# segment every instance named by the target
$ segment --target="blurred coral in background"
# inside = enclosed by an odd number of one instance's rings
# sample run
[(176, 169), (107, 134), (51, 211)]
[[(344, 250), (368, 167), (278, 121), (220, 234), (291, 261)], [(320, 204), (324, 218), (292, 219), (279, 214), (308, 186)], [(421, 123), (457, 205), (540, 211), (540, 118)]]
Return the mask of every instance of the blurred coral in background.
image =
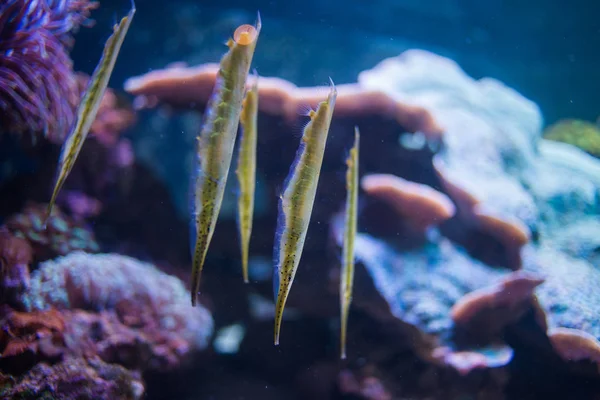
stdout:
[(80, 25), (87, 22), (90, 11), (99, 4), (85, 0), (5, 0), (0, 6), (0, 109), (0, 133), (6, 132), (15, 134), (34, 142), (41, 135), (48, 137), (51, 141), (58, 142), (65, 136), (74, 118), (74, 109), (78, 100), (77, 86), (72, 69), (72, 62), (68, 54), (69, 50), (73, 43), (72, 33), (78, 30)]

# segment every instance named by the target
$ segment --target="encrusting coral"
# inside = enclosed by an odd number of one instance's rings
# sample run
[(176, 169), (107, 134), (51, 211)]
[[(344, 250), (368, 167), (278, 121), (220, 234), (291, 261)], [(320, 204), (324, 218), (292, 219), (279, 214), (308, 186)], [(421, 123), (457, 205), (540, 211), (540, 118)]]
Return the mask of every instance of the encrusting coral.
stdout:
[[(389, 146), (390, 141), (397, 143), (397, 134), (405, 131), (422, 133), (434, 149), (443, 141), (444, 132), (426, 109), (397, 101), (380, 91), (365, 89), (355, 84), (340, 86), (327, 153), (342, 153), (347, 145), (343, 140), (355, 124), (359, 126), (365, 137), (371, 138), (375, 135), (379, 140), (365, 140), (369, 149), (365, 151), (361, 163), (366, 171), (380, 171), (381, 165), (392, 164), (393, 174), (365, 176), (362, 188), (373, 197), (385, 192), (387, 201), (397, 211), (422, 229), (428, 226), (443, 224), (455, 215), (455, 206), (445, 194), (430, 187), (432, 182), (439, 187), (431, 160), (432, 154), (428, 148), (410, 150)], [(201, 107), (208, 97), (214, 78), (213, 68), (209, 65), (187, 69), (179, 67), (149, 73), (139, 78), (133, 78), (126, 82), (126, 90), (139, 95), (135, 102), (139, 107), (154, 106), (164, 103), (178, 107)], [(486, 271), (482, 265), (480, 279), (475, 279), (469, 268), (473, 263), (469, 262), (452, 274), (459, 274), (458, 284), (453, 277), (447, 283), (443, 273), (436, 278), (445, 290), (455, 294), (448, 299), (445, 294), (437, 306), (421, 304), (415, 300), (414, 320), (409, 314), (395, 314), (402, 319), (410, 322), (449, 345), (451, 329), (450, 309), (454, 302), (470, 291), (492, 284), (502, 276), (502, 272)], [(323, 88), (298, 88), (286, 82), (272, 78), (261, 78), (259, 89), (260, 102), (259, 132), (269, 132), (268, 138), (263, 138), (262, 146), (285, 147), (278, 139), (285, 136), (272, 131), (274, 126), (278, 126), (270, 117), (282, 119), (286, 127), (299, 117), (297, 111), (302, 104), (316, 105)], [(476, 366), (496, 365), (495, 353), (483, 347), (479, 354), (493, 354), (489, 357), (480, 356), (477, 363), (462, 365), (467, 358), (464, 352), (452, 357), (448, 351), (441, 353), (439, 345), (431, 347), (426, 340), (414, 345), (421, 348), (422, 355), (431, 360), (436, 358), (442, 363), (446, 362), (466, 370)], [(324, 196), (329, 202), (316, 208), (317, 218), (329, 218), (339, 210), (330, 206), (344, 191), (343, 182), (333, 176), (340, 167), (326, 157), (322, 174), (330, 174)], [(449, 271), (470, 259), (459, 251), (452, 250), (449, 241), (445, 246), (450, 253), (439, 256), (440, 263), (447, 258)], [(434, 255), (420, 257), (418, 248), (415, 252), (414, 281), (420, 281), (421, 270), (417, 266), (426, 259), (431, 263), (436, 264)], [(276, 169), (272, 157), (266, 167), (259, 156), (259, 170), (267, 171)], [(397, 271), (385, 280), (409, 281), (413, 279), (401, 278)], [(429, 327), (417, 316), (422, 314), (424, 319), (431, 322), (436, 328)], [(382, 249), (367, 251), (373, 258)], [(274, 187), (278, 184), (267, 175), (266, 180)], [(403, 173), (407, 180), (393, 175)], [(428, 183), (410, 182), (416, 178)], [(365, 242), (358, 242), (358, 253)], [(430, 313), (439, 308), (434, 319)], [(409, 210), (407, 204), (419, 205)], [(436, 246), (429, 246), (427, 251), (432, 251)], [(425, 286), (421, 289), (426, 293), (429, 289)], [(378, 177), (388, 177), (384, 181)], [(508, 361), (503, 355), (500, 359)], [(416, 198), (420, 201), (409, 201)], [(397, 255), (404, 258), (408, 255)]]
[[(177, 64), (162, 70), (155, 70), (139, 77), (130, 78), (124, 85), (126, 91), (137, 96), (134, 104), (138, 109), (155, 107), (159, 103), (181, 108), (201, 108), (207, 103), (218, 71), (218, 64), (206, 64), (195, 67), (187, 67)], [(342, 115), (359, 117), (365, 115), (381, 115), (396, 119), (398, 124), (410, 131), (419, 130), (434, 139), (442, 134), (442, 130), (425, 110), (419, 107), (413, 107), (398, 103), (380, 91), (367, 91), (354, 84), (336, 85), (338, 96), (336, 104), (336, 115)], [(298, 111), (307, 106), (316, 107), (326, 92), (326, 88), (300, 88), (282, 79), (270, 77), (261, 77), (258, 90), (260, 99), (259, 106), (260, 111), (270, 115), (283, 116), (285, 121), (293, 123), (298, 117)]]
[(380, 197), (391, 204), (395, 211), (397, 211), (405, 220), (409, 220), (417, 229), (424, 230), (430, 226), (438, 225), (454, 216), (455, 212), (455, 207), (451, 200), (444, 194), (434, 189), (427, 185), (410, 182), (394, 175), (386, 174), (374, 174), (364, 176), (361, 181), (361, 187), (369, 196)]
[[(597, 197), (586, 193), (599, 193), (600, 184), (594, 174), (600, 165), (581, 152), (577, 154), (566, 145), (552, 144), (540, 138), (542, 121), (539, 108), (496, 80), (486, 78), (476, 81), (469, 77), (452, 61), (422, 51), (409, 51), (395, 58), (386, 60), (371, 70), (361, 73), (358, 80), (365, 88), (382, 90), (398, 101), (426, 108), (444, 130), (442, 150), (434, 156), (433, 163), (444, 187), (467, 221), (503, 243), (513, 256), (512, 268), (522, 268), (526, 273), (533, 274), (525, 294), (533, 290), (551, 329), (572, 328), (600, 340), (599, 324), (593, 318), (600, 310), (600, 302), (595, 294), (600, 271), (581, 254), (570, 254), (560, 247), (556, 238), (565, 234), (565, 222), (573, 226), (588, 226), (588, 222), (598, 218)], [(586, 346), (589, 360), (597, 360), (597, 356), (588, 352), (595, 346)], [(580, 236), (594, 235), (593, 231), (578, 231)], [(568, 201), (579, 201), (579, 206), (569, 206)], [(572, 340), (569, 344), (576, 346), (584, 341)], [(536, 235), (535, 243), (529, 243), (533, 231)]]
[[(392, 240), (392, 246), (367, 235), (360, 235), (357, 245), (357, 257), (370, 273), (376, 286), (396, 317), (417, 327), (427, 336), (435, 338), (434, 345), (415, 344), (426, 358), (451, 365), (464, 373), (479, 367), (501, 367), (512, 359), (512, 351), (501, 340), (503, 330), (536, 307), (536, 295), (552, 323), (551, 330), (572, 325), (598, 339), (593, 326), (577, 323), (579, 306), (574, 306), (559, 319), (552, 316), (558, 312), (545, 298), (551, 292), (558, 303), (573, 304), (575, 286), (556, 295), (554, 282), (564, 279), (562, 268), (552, 268), (552, 262), (541, 257), (548, 248), (540, 245), (540, 240), (551, 248), (558, 244), (557, 222), (578, 207), (553, 208), (549, 196), (559, 199), (578, 199), (585, 185), (597, 193), (600, 184), (581, 172), (596, 168), (590, 160), (575, 166), (571, 160), (581, 157), (540, 140), (541, 116), (537, 107), (514, 91), (492, 79), (472, 80), (452, 61), (416, 49), (385, 61), (371, 70), (361, 73), (358, 84), (341, 85), (322, 173), (328, 176), (328, 186), (320, 189), (325, 202), (315, 209), (316, 219), (329, 219), (339, 211), (335, 206), (344, 190), (327, 155), (342, 153), (348, 145), (353, 125), (358, 124), (365, 139), (363, 167), (366, 174), (394, 174), (404, 184), (430, 186), (432, 197), (440, 197), (446, 211), (436, 224), (442, 236), (429, 234), (427, 243), (399, 252), (392, 247), (401, 237)], [(180, 65), (127, 80), (124, 89), (138, 96), (134, 103), (139, 108), (163, 105), (202, 110), (214, 85), (215, 66), (208, 64), (189, 68)], [(315, 106), (325, 88), (300, 88), (276, 78), (261, 78), (259, 128), (261, 149), (287, 149), (278, 129), (289, 129), (298, 118), (300, 105)], [(464, 331), (467, 337), (483, 326), (474, 323), (481, 320), (483, 310), (491, 311), (498, 321), (487, 333), (483, 343), (456, 342), (456, 333)], [(576, 184), (552, 186), (541, 174), (546, 167), (562, 171), (568, 168), (579, 171)], [(396, 190), (385, 186), (386, 200), (405, 219), (412, 216)], [(276, 187), (278, 182), (267, 173), (280, 163), (278, 156), (264, 161), (259, 158), (259, 169), (270, 187)], [(593, 196), (587, 196), (585, 206), (586, 213), (573, 220), (583, 223), (594, 213)], [(578, 274), (597, 276), (599, 272), (582, 259)], [(407, 131), (415, 138), (410, 146), (397, 137)], [(518, 298), (507, 300), (507, 292), (520, 287)], [(596, 278), (582, 284), (586, 294)], [(598, 310), (599, 305), (592, 301), (587, 308)], [(418, 217), (434, 221), (433, 213)], [(420, 146), (414, 146), (419, 136), (423, 138)], [(550, 150), (560, 157), (549, 158)], [(560, 171), (558, 182), (567, 175)], [(571, 340), (572, 346), (585, 341)], [(535, 153), (538, 145), (543, 154)], [(577, 195), (567, 198), (569, 191)]]

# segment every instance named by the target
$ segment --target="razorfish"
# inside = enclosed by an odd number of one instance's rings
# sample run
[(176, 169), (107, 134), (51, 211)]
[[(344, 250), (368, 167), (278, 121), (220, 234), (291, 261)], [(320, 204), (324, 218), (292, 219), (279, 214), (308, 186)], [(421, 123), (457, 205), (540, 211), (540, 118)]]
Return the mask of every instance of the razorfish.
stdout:
[(226, 43), (230, 50), (222, 57), (213, 92), (207, 105), (202, 128), (196, 139), (197, 144), (192, 177), (190, 235), (192, 250), (192, 273), (191, 296), (192, 306), (196, 305), (201, 273), (209, 245), (213, 235), (217, 219), (222, 203), (227, 178), (229, 171), (239, 123), (246, 82), (261, 26), (260, 14), (255, 26), (245, 24), (237, 28), (232, 38)]
[(238, 211), (238, 221), (241, 249), (243, 278), (245, 283), (249, 283), (248, 274), (249, 242), (251, 236), (255, 189), (256, 163), (257, 125), (258, 101), (258, 76), (255, 71), (255, 80), (253, 85), (247, 92), (243, 101), (242, 110), (240, 118), (241, 134), (238, 156), (238, 165), (236, 170), (239, 186)]
[(331, 80), (331, 88), (327, 100), (320, 103), (316, 111), (311, 110), (309, 114), (310, 120), (304, 129), (301, 141), (289, 173), (284, 184), (283, 193), (280, 197), (274, 251), (274, 269), (273, 286), (276, 305), (275, 315), (274, 338), (275, 345), (279, 344), (280, 329), (285, 305), (299, 264), (311, 216), (327, 138), (337, 95), (335, 86)]
[(346, 183), (347, 193), (346, 200), (345, 223), (342, 255), (343, 253), (342, 267), (340, 283), (340, 299), (341, 321), (340, 344), (340, 352), (341, 359), (346, 359), (346, 340), (347, 324), (350, 304), (352, 299), (352, 293), (354, 274), (354, 244), (357, 228), (358, 179), (359, 141), (360, 134), (358, 127), (355, 127), (354, 144), (346, 161), (347, 166), (346, 179)]
[(102, 98), (108, 84), (121, 47), (136, 11), (135, 4), (132, 0), (130, 12), (118, 23), (113, 26), (113, 32), (106, 42), (101, 58), (89, 81), (86, 91), (78, 108), (76, 121), (62, 146), (56, 176), (54, 188), (44, 221), (44, 228), (50, 216), (59, 192), (71, 171), (74, 164), (98, 112)]

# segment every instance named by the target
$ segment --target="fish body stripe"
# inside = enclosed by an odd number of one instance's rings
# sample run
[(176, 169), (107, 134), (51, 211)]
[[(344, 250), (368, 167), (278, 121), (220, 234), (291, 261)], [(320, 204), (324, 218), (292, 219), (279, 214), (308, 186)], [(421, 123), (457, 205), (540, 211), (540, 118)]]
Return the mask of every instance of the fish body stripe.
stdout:
[(305, 127), (299, 148), (287, 178), (283, 193), (279, 202), (279, 209), (274, 256), (274, 289), (276, 297), (276, 303), (274, 337), (275, 345), (279, 344), (280, 329), (284, 308), (300, 261), (315, 198), (327, 138), (337, 93), (333, 84), (327, 101), (321, 102), (315, 112), (311, 112), (311, 120)]
[(191, 297), (192, 305), (196, 306), (197, 294), (200, 283), (200, 277), (222, 203), (226, 183), (236, 139), (241, 111), (245, 85), (261, 26), (259, 17), (256, 27), (256, 36), (249, 45), (240, 45), (230, 39), (228, 43), (229, 51), (222, 57), (215, 85), (205, 113), (203, 125), (198, 136), (192, 186), (193, 197), (190, 224), (196, 224), (195, 228), (190, 228), (195, 242), (192, 253), (192, 278)]

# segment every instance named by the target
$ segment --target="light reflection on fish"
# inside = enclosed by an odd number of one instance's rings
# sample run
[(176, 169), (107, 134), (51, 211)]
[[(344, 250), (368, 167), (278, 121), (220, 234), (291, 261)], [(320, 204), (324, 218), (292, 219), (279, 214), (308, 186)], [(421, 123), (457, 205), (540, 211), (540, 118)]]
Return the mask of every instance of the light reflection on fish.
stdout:
[(311, 216), (327, 138), (337, 95), (336, 87), (331, 80), (331, 88), (327, 100), (320, 103), (316, 111), (309, 111), (310, 121), (304, 129), (302, 139), (295, 158), (285, 182), (283, 193), (280, 197), (274, 252), (274, 271), (273, 284), (276, 307), (274, 333), (274, 344), (279, 345), (280, 330), (284, 308), (299, 264)]
[(62, 147), (58, 164), (54, 188), (47, 210), (47, 214), (44, 221), (44, 228), (50, 216), (59, 192), (71, 171), (74, 164), (98, 112), (102, 98), (108, 84), (121, 47), (136, 11), (135, 4), (132, 0), (131, 8), (127, 16), (123, 17), (119, 23), (113, 26), (113, 33), (108, 39), (105, 45), (102, 56), (89, 82), (85, 93), (78, 108), (76, 122), (66, 139)]
[(245, 283), (249, 283), (248, 274), (249, 244), (251, 235), (254, 204), (256, 169), (257, 120), (258, 106), (258, 76), (255, 70), (255, 80), (253, 86), (248, 90), (244, 99), (240, 118), (241, 132), (241, 136), (239, 145), (238, 162), (236, 173), (239, 182), (238, 219), (242, 259), (242, 264), (243, 278)]
[(226, 182), (229, 171), (239, 123), (245, 86), (258, 37), (261, 29), (260, 13), (255, 26), (243, 25), (237, 28), (232, 39), (227, 44), (229, 50), (221, 60), (213, 92), (207, 106), (202, 129), (197, 137), (197, 150), (194, 159), (194, 169), (192, 174), (190, 235), (192, 250), (192, 264), (191, 300), (194, 307), (197, 302), (197, 296), (203, 266), (222, 203)]
[(355, 127), (355, 131), (354, 144), (346, 161), (347, 166), (346, 181), (347, 195), (346, 200), (345, 225), (343, 241), (343, 248), (342, 252), (343, 256), (340, 284), (340, 301), (341, 321), (340, 344), (340, 355), (341, 359), (346, 359), (346, 342), (347, 324), (350, 304), (352, 299), (352, 291), (354, 275), (354, 244), (357, 228), (358, 179), (359, 145), (360, 135), (358, 127)]

